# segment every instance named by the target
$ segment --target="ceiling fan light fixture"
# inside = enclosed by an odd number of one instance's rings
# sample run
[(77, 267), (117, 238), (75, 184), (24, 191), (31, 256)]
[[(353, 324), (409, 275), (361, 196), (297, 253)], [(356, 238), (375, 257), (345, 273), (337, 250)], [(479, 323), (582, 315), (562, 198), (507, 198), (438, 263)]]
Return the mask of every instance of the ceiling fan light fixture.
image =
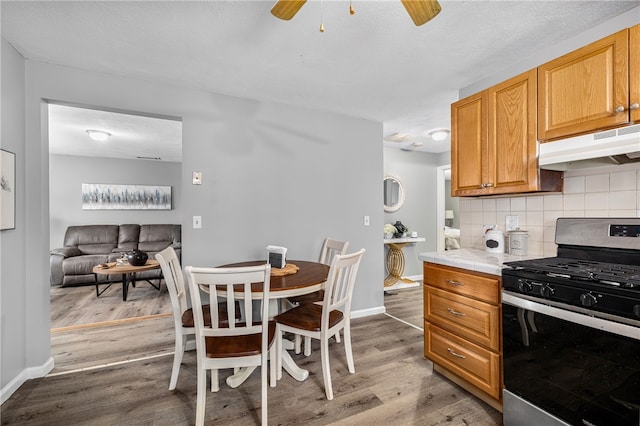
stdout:
[(448, 129), (440, 129), (429, 132), (429, 134), (434, 141), (441, 141), (445, 139), (446, 139), (450, 132)]
[(97, 141), (105, 141), (112, 135), (108, 132), (99, 130), (86, 130), (87, 133), (92, 140)]
[(410, 134), (404, 133), (394, 133), (385, 137), (384, 136), (384, 140), (391, 142), (404, 142), (414, 137)]

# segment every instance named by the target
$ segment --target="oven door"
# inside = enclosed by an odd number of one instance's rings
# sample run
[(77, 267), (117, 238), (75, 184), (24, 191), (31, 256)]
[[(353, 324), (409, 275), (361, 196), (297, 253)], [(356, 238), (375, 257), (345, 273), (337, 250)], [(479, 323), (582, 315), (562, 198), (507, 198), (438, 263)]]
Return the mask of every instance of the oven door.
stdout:
[(610, 425), (623, 426), (640, 426), (640, 328), (633, 324), (625, 324), (574, 312), (571, 307), (550, 306), (531, 298), (503, 290), (503, 354), (505, 391), (503, 400), (505, 425), (555, 425), (564, 424), (594, 426)]

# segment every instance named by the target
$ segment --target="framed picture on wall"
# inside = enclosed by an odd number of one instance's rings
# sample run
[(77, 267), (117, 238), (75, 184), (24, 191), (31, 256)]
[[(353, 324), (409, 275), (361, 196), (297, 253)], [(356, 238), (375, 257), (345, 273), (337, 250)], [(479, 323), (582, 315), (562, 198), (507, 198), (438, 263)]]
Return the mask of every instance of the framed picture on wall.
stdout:
[(15, 174), (15, 153), (0, 149), (0, 230), (6, 230), (15, 229), (15, 211), (16, 197)]
[(172, 207), (172, 186), (138, 185), (96, 184), (82, 184), (82, 210), (129, 210), (133, 209), (154, 210), (170, 210)]

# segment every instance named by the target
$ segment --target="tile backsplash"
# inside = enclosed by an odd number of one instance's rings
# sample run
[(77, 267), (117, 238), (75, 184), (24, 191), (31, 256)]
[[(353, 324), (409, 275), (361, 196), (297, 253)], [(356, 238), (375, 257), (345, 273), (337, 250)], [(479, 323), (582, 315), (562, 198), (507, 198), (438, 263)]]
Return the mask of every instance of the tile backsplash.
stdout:
[(505, 218), (509, 215), (517, 215), (519, 227), (529, 232), (528, 251), (531, 256), (556, 256), (555, 227), (557, 217), (640, 217), (640, 164), (627, 164), (623, 165), (574, 170), (565, 172), (563, 193), (520, 195), (511, 197), (459, 198), (460, 233), (461, 247), (483, 249), (483, 225), (497, 224), (499, 230), (505, 230)]

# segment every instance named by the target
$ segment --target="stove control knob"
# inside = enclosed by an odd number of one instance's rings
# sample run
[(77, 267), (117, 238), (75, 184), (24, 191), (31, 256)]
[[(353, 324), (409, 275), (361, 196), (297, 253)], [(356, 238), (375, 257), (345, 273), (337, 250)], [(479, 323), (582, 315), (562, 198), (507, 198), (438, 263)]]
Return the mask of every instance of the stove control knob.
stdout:
[(634, 313), (636, 317), (640, 318), (640, 304), (633, 306), (633, 313)]
[(590, 307), (595, 305), (597, 304), (597, 300), (596, 296), (591, 293), (585, 293), (580, 296), (580, 301), (582, 305), (586, 307)]
[(554, 288), (547, 284), (543, 284), (540, 288), (539, 292), (542, 297), (549, 297), (553, 296), (555, 292)]
[(518, 290), (522, 293), (528, 293), (532, 291), (533, 289), (533, 285), (529, 282), (528, 281), (523, 279), (519, 279), (517, 283)]

